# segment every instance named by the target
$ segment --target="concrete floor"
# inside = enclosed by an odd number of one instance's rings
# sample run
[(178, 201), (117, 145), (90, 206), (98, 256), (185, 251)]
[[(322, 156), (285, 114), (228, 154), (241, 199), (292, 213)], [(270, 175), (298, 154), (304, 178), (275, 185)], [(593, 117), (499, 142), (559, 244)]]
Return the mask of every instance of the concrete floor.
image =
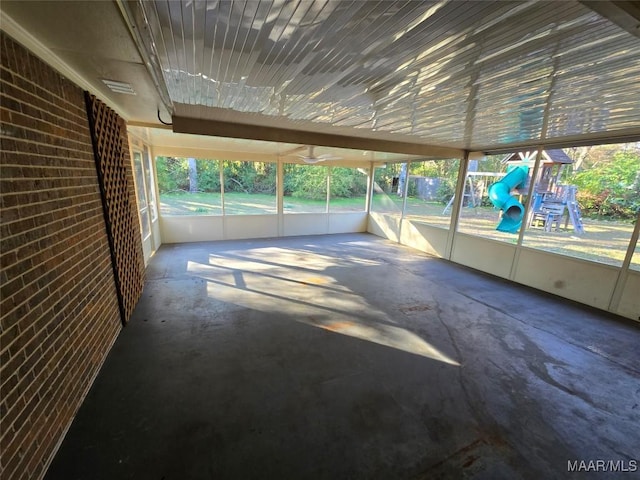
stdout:
[(435, 479), (439, 478), (510, 479), (567, 478), (568, 460), (640, 460), (640, 329), (637, 325), (418, 253), (369, 234), (343, 235), (163, 246), (150, 262), (144, 294), (129, 325), (121, 333), (48, 472), (47, 479), (168, 479)]

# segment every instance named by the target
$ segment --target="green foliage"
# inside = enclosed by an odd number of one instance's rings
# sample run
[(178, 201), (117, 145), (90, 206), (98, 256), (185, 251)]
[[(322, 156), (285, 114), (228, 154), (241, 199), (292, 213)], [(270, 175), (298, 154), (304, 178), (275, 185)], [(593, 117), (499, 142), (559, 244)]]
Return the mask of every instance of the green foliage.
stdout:
[(343, 198), (351, 198), (357, 196), (361, 196), (366, 194), (367, 186), (367, 176), (353, 168), (334, 167), (331, 171), (331, 194), (332, 198), (340, 197)]
[[(223, 169), (226, 192), (261, 193), (274, 193), (276, 186), (276, 163), (242, 161), (223, 161)], [(156, 165), (160, 193), (166, 193), (189, 190), (188, 158), (158, 157)], [(220, 176), (220, 160), (197, 159), (196, 163), (198, 183), (198, 192), (219, 193), (221, 189)]]
[(158, 186), (160, 193), (166, 193), (178, 190), (188, 190), (189, 186), (187, 160), (170, 157), (158, 157), (156, 163)]
[(482, 172), (493, 172), (491, 173), (506, 172), (507, 165), (501, 161), (505, 158), (505, 155), (487, 155), (482, 159), (477, 162), (477, 171)]
[(431, 160), (409, 163), (409, 174), (425, 177), (436, 178), (455, 178), (457, 175), (459, 160), (455, 159), (445, 159), (441, 160)]
[[(320, 200), (326, 197), (328, 167), (324, 166), (285, 164), (284, 169), (284, 195), (313, 200)], [(355, 168), (333, 167), (331, 172), (331, 198), (350, 198), (365, 195), (367, 187), (367, 176), (360, 172)]]
[[(562, 181), (578, 186), (577, 199), (585, 216), (625, 219), (633, 219), (640, 208), (640, 149), (607, 146), (606, 148), (593, 147), (583, 155), (582, 170), (572, 174), (569, 168), (565, 170), (566, 176)], [(244, 161), (226, 161), (198, 159), (196, 163), (198, 178), (198, 188), (199, 192), (220, 193), (220, 168), (223, 168), (225, 192), (249, 194), (275, 194), (277, 173), (276, 163)], [(326, 199), (328, 166), (324, 165), (306, 165), (284, 164), (284, 195), (314, 200)], [(437, 199), (446, 204), (454, 193), (459, 162), (455, 160), (430, 160), (408, 164), (409, 175), (441, 179), (437, 192)], [(158, 157), (156, 163), (158, 187), (161, 194), (189, 192), (188, 158)], [(360, 197), (366, 193), (367, 184), (365, 175), (354, 168), (333, 167), (331, 178), (331, 198), (345, 198)], [(388, 194), (394, 192), (393, 179), (400, 175), (401, 163), (391, 163), (382, 168), (375, 168), (375, 186)], [(489, 156), (478, 163), (478, 171), (500, 171), (505, 169), (501, 162), (502, 156)], [(416, 195), (416, 182), (409, 182), (409, 197)]]
[(455, 178), (443, 178), (438, 186), (436, 193), (436, 199), (441, 203), (446, 205), (454, 194), (455, 193), (456, 183)]
[(402, 164), (398, 163), (390, 163), (383, 167), (379, 167), (375, 169), (374, 174), (374, 187), (377, 191), (378, 188), (382, 189), (385, 193), (390, 194), (394, 190), (393, 183), (393, 178), (399, 176), (401, 169)]
[[(459, 160), (455, 159), (446, 159), (442, 160), (431, 160), (411, 163), (409, 168), (410, 175), (439, 179), (439, 184), (435, 194), (435, 199), (443, 204), (447, 204), (455, 192), (456, 183), (459, 166)], [(410, 182), (408, 189), (408, 196), (412, 197), (417, 195), (417, 186), (416, 182)]]
[(326, 198), (327, 176), (327, 167), (307, 165), (285, 164), (284, 169), (284, 195), (317, 200)]
[(413, 162), (409, 164), (409, 175), (415, 175), (425, 177), (438, 177), (443, 176), (443, 167), (444, 162), (434, 161), (423, 161), (421, 162)]
[[(224, 187), (226, 193), (263, 194), (275, 194), (276, 183), (277, 163), (245, 161), (225, 161), (202, 159), (196, 159), (198, 192), (213, 193), (220, 193), (220, 168), (223, 167)], [(285, 164), (284, 194), (314, 200), (326, 198), (327, 176), (328, 168), (323, 166)], [(188, 158), (158, 157), (156, 163), (159, 190), (161, 194), (184, 192), (189, 192)], [(365, 195), (367, 186), (366, 176), (356, 169), (335, 167), (332, 174), (332, 197), (348, 198)]]
[(275, 194), (276, 184), (276, 174), (277, 168), (276, 163), (244, 161), (223, 161), (223, 170), (225, 186), (225, 192), (264, 193)]
[[(188, 158), (158, 157), (156, 161), (156, 167), (158, 183), (158, 187), (160, 194), (182, 191), (189, 192), (189, 179)], [(197, 159), (196, 165), (198, 176), (198, 190), (205, 192), (220, 192), (219, 169), (219, 162), (215, 160), (205, 160)]]
[(196, 165), (198, 176), (198, 189), (203, 192), (214, 193), (220, 193), (220, 170), (219, 161), (216, 160), (196, 159)]
[(568, 181), (578, 187), (577, 199), (584, 214), (591, 216), (627, 219), (634, 218), (640, 208), (640, 155), (632, 151), (617, 151), (609, 161), (599, 162), (588, 169), (574, 174)]
[(410, 197), (416, 197), (418, 194), (418, 190), (417, 183), (414, 181), (410, 181), (408, 185), (407, 186), (407, 196)]

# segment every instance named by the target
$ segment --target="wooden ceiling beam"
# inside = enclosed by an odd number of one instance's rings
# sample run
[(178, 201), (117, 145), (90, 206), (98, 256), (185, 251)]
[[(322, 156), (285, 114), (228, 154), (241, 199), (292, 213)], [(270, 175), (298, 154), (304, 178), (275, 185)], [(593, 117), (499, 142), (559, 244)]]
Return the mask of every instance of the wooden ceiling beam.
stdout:
[(180, 133), (226, 137), (300, 144), (365, 150), (404, 154), (435, 158), (462, 158), (465, 150), (455, 148), (397, 141), (362, 138), (315, 132), (256, 125), (233, 123), (176, 116), (172, 116), (173, 132)]

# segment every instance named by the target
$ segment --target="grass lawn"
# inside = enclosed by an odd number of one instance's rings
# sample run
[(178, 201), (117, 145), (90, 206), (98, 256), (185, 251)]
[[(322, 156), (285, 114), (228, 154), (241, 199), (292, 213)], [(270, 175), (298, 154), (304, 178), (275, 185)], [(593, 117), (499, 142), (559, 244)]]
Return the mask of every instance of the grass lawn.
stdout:
[[(162, 215), (222, 215), (221, 195), (213, 193), (171, 193), (160, 195), (160, 211)], [(276, 213), (276, 196), (266, 194), (225, 193), (225, 214), (263, 214)]]
[[(210, 193), (172, 193), (160, 195), (160, 214), (165, 215), (222, 215), (221, 195)], [(249, 194), (233, 192), (225, 194), (225, 214), (229, 215), (276, 214), (276, 196), (268, 194)], [(284, 213), (324, 213), (326, 209), (326, 199), (317, 200), (288, 196), (284, 198)], [(330, 212), (351, 212), (358, 211), (363, 212), (365, 208), (365, 195), (353, 198), (331, 198), (330, 203)]]
[[(524, 246), (618, 266), (622, 264), (633, 229), (632, 223), (584, 219), (585, 234), (576, 236), (570, 223), (566, 230), (545, 232), (543, 228), (532, 226), (526, 230), (523, 240)], [(160, 215), (222, 215), (221, 194), (200, 193), (176, 193), (160, 195)], [(508, 234), (494, 230), (499, 222), (499, 211), (489, 207), (462, 207), (458, 228), (461, 232), (515, 244), (518, 238), (518, 234)], [(276, 195), (233, 193), (225, 193), (225, 214), (231, 215), (276, 214)], [(405, 218), (448, 229), (450, 221), (450, 208), (444, 213), (445, 205), (437, 202), (429, 202), (416, 198), (407, 198)], [(326, 201), (286, 196), (284, 200), (284, 213), (325, 213)], [(372, 201), (372, 212), (401, 215), (404, 199), (395, 195), (375, 194)], [(365, 211), (365, 196), (355, 198), (331, 198), (330, 212)], [(640, 271), (640, 254), (637, 247), (631, 267)]]

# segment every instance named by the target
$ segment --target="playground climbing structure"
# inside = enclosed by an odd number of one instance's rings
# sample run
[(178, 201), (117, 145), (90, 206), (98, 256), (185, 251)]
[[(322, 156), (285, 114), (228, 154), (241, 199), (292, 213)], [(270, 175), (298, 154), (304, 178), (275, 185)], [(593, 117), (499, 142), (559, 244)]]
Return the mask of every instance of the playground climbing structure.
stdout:
[(576, 197), (577, 187), (572, 185), (557, 185), (553, 192), (536, 192), (533, 203), (534, 209), (531, 214), (529, 225), (542, 225), (546, 231), (550, 232), (554, 226), (557, 232), (560, 228), (560, 224), (564, 219), (564, 229), (568, 229), (568, 223), (571, 222), (574, 232), (579, 235), (584, 234), (584, 226), (580, 209)]
[(581, 212), (576, 198), (577, 186), (568, 186), (567, 199), (566, 205), (569, 214), (569, 218), (571, 222), (575, 232), (578, 234), (584, 234), (584, 226), (582, 220)]

